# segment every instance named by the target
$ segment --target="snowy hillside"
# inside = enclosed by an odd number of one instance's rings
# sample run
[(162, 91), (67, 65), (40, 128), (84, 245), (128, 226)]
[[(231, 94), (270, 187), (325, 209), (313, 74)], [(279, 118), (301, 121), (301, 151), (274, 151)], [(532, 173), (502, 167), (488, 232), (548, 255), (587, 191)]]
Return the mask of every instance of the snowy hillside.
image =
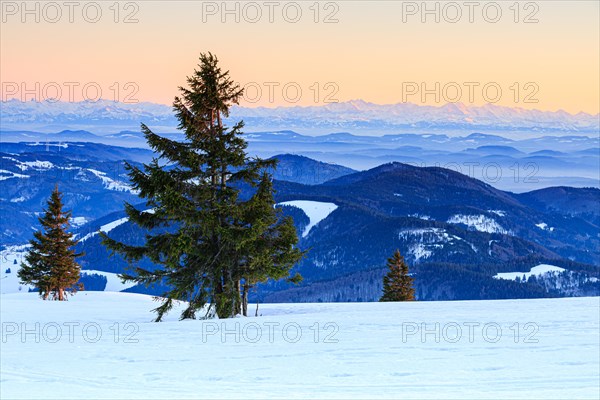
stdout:
[(309, 223), (304, 230), (301, 237), (306, 237), (314, 227), (329, 216), (334, 211), (339, 207), (333, 203), (327, 203), (312, 201), (307, 201), (299, 200), (297, 201), (291, 201), (279, 203), (280, 206), (292, 206), (301, 209), (308, 217), (310, 222)]
[[(43, 302), (34, 294), (1, 295), (3, 338), (1, 357), (2, 373), (1, 398), (100, 398), (290, 398), (440, 398), (534, 398), (555, 399), (598, 398), (599, 353), (600, 349), (599, 298), (582, 298), (491, 301), (336, 304), (261, 304), (259, 318), (176, 322), (180, 310), (173, 310), (165, 323), (152, 323), (150, 310), (157, 305), (146, 295), (82, 291), (67, 302)], [(61, 359), (60, 366), (50, 360)]]
[(545, 264), (541, 264), (534, 267), (528, 272), (525, 273), (521, 272), (517, 272), (499, 273), (494, 276), (495, 278), (500, 279), (514, 280), (518, 277), (527, 280), (531, 276), (537, 276), (546, 274), (550, 273), (551, 274), (563, 272), (566, 270), (556, 266)]
[[(20, 293), (19, 292), (27, 293), (31, 289), (35, 289), (30, 285), (25, 285), (21, 283), (17, 274), (20, 268), (21, 262), (23, 262), (30, 245), (22, 245), (18, 246), (8, 246), (4, 249), (0, 251), (0, 294)], [(117, 292), (133, 287), (134, 283), (123, 283), (117, 274), (103, 271), (91, 270), (82, 270), (81, 275), (99, 275), (107, 279), (104, 291)]]

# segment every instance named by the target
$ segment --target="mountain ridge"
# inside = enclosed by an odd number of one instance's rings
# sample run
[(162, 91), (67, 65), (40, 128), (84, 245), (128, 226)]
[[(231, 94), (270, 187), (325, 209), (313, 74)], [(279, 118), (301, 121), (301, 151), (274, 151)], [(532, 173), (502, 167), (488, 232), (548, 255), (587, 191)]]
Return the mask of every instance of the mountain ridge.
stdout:
[[(248, 126), (274, 128), (278, 126), (284, 128), (295, 126), (305, 128), (312, 127), (321, 129), (350, 128), (361, 130), (392, 130), (402, 128), (409, 129), (473, 129), (510, 131), (515, 130), (527, 130), (563, 133), (570, 132), (595, 133), (600, 129), (599, 114), (594, 115), (583, 112), (572, 114), (563, 110), (546, 111), (488, 104), (480, 106), (449, 103), (444, 105), (434, 106), (409, 103), (377, 104), (359, 100), (310, 106), (251, 107), (233, 106), (230, 120), (244, 120)], [(70, 126), (77, 125), (100, 126), (105, 124), (122, 126), (124, 130), (138, 127), (141, 122), (152, 125), (177, 127), (171, 106), (149, 102), (121, 103), (102, 99), (95, 102), (65, 102), (33, 101), (23, 102), (16, 99), (1, 101), (3, 119), (1, 128), (57, 125)]]

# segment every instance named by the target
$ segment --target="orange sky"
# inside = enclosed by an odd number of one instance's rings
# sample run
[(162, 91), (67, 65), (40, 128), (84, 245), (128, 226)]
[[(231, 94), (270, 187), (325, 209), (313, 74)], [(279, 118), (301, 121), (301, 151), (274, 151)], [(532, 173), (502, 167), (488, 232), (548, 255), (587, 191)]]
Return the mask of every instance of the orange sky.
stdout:
[[(599, 113), (600, 61), (599, 3), (595, 1), (539, 1), (527, 6), (521, 1), (517, 17), (511, 1), (498, 1), (502, 15), (495, 24), (495, 7), (483, 1), (472, 13), (473, 23), (469, 22), (469, 9), (458, 2), (462, 16), (455, 24), (456, 10), (442, 2), (439, 6), (439, 23), (434, 22), (435, 14), (423, 15), (420, 2), (378, 2), (356, 1), (326, 2), (279, 2), (271, 9), (273, 22), (269, 22), (269, 9), (262, 0), (251, 4), (229, 2), (230, 14), (223, 13), (222, 2), (156, 1), (120, 2), (117, 16), (112, 1), (99, 1), (101, 16), (96, 19), (96, 10), (85, 2), (72, 11), (73, 23), (69, 22), (69, 9), (61, 7), (61, 17), (43, 2), (35, 10), (35, 2), (26, 3), (33, 12), (25, 15), (20, 2), (3, 2), (0, 42), (2, 98), (42, 99), (56, 96), (56, 85), (61, 89), (60, 100), (69, 100), (69, 84), (73, 87), (74, 100), (82, 100), (83, 88), (87, 83), (87, 98), (93, 98), (99, 87), (103, 98), (127, 99), (169, 103), (194, 67), (199, 52), (209, 50), (217, 54), (237, 82), (249, 85), (247, 106), (311, 105), (358, 98), (377, 103), (396, 103), (405, 100), (415, 103), (444, 104), (447, 100), (479, 105), (491, 101), (501, 105), (552, 110)], [(129, 13), (139, 22), (123, 23)], [(529, 14), (538, 23), (523, 23)], [(422, 82), (430, 93), (422, 97)], [(297, 18), (296, 3), (302, 12)]]

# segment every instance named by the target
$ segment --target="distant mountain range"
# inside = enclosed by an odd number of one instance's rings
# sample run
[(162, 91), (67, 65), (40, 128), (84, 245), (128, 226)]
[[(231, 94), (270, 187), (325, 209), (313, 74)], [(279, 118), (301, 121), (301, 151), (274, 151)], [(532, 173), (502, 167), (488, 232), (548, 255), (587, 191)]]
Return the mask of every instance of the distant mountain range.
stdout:
[[(267, 158), (286, 152), (304, 156), (327, 163), (337, 164), (356, 170), (369, 169), (388, 162), (401, 162), (419, 166), (443, 166), (479, 179), (484, 179), (496, 187), (506, 190), (521, 192), (552, 186), (598, 187), (600, 183), (600, 136), (570, 135), (547, 135), (534, 138), (522, 138), (512, 139), (497, 135), (478, 133), (456, 136), (441, 134), (402, 134), (378, 136), (357, 135), (341, 132), (318, 136), (307, 136), (288, 130), (245, 133), (250, 154)], [(31, 144), (36, 142), (41, 145), (35, 151), (44, 151), (48, 147), (74, 156), (78, 151), (90, 151), (116, 159), (109, 153), (114, 146), (122, 146), (114, 151), (124, 159), (138, 160), (138, 155), (148, 158), (147, 143), (139, 131), (123, 131), (118, 133), (102, 135), (84, 130), (64, 130), (56, 133), (43, 133), (35, 131), (0, 131), (2, 146), (8, 149), (14, 144), (21, 142)], [(185, 139), (181, 133), (161, 134), (176, 140)], [(85, 148), (63, 145), (74, 142), (86, 143)], [(130, 147), (130, 151), (122, 147)]]
[[(357, 100), (317, 106), (301, 106), (268, 108), (262, 107), (253, 108), (234, 106), (231, 111), (231, 121), (244, 120), (249, 130), (268, 130), (291, 129), (304, 133), (315, 134), (340, 130), (380, 134), (418, 131), (423, 132), (452, 131), (486, 131), (537, 135), (541, 133), (596, 134), (600, 128), (599, 116), (585, 113), (571, 114), (561, 110), (555, 112), (506, 107), (490, 104), (482, 106), (469, 106), (459, 103), (450, 103), (440, 106), (432, 106), (403, 103), (381, 105)], [(47, 132), (62, 129), (93, 129), (97, 132), (113, 133), (125, 130), (137, 130), (141, 121), (161, 132), (172, 132), (177, 125), (171, 106), (145, 102), (132, 104), (103, 100), (95, 102), (23, 102), (13, 99), (1, 103), (2, 117), (1, 130), (39, 130)]]
[[(598, 264), (600, 253), (599, 214), (594, 207), (600, 200), (600, 189), (551, 188), (536, 193), (530, 198), (499, 191), (482, 182), (443, 168), (421, 168), (393, 162), (368, 171), (351, 173), (315, 186), (276, 180), (277, 200), (286, 214), (294, 217), (302, 248), (311, 250), (297, 268), (305, 279), (299, 288), (283, 283), (263, 285), (255, 295), (263, 301), (374, 301), (380, 295), (385, 258), (398, 247), (412, 267), (417, 281), (417, 295), (421, 300), (507, 298), (597, 294), (600, 287)], [(127, 268), (127, 262), (118, 256), (111, 258), (95, 233), (99, 229), (117, 239), (133, 245), (142, 243), (145, 232), (128, 222), (122, 210), (82, 226), (78, 231), (85, 240), (77, 249), (87, 253), (80, 261), (85, 268), (117, 273)], [(506, 272), (527, 272), (534, 266), (545, 263), (558, 266), (567, 270), (560, 278), (549, 283), (537, 282), (518, 283), (494, 278), (496, 274)], [(580, 204), (577, 210), (564, 207), (549, 210), (544, 205), (550, 197), (560, 204), (575, 196)], [(131, 291), (157, 294), (162, 288), (134, 287)], [(141, 265), (153, 268), (146, 259)], [(538, 202), (535, 209), (527, 202)], [(148, 207), (142, 203), (137, 208)]]
[[(51, 145), (28, 143), (0, 143), (0, 244), (5, 245), (23, 244), (30, 239), (33, 231), (38, 225), (37, 216), (45, 206), (48, 196), (56, 183), (63, 193), (65, 206), (73, 212), (75, 226), (81, 225), (115, 211), (121, 210), (124, 201), (136, 203), (140, 201), (135, 192), (129, 188), (127, 172), (124, 164), (125, 160), (137, 166), (150, 161), (154, 155), (150, 150), (119, 147), (93, 143), (65, 143)], [(278, 168), (272, 172), (275, 179), (311, 185), (322, 183), (357, 171), (341, 166), (319, 162), (300, 156), (288, 155), (275, 156), (279, 161)]]
[(268, 126), (272, 129), (276, 123), (289, 129), (310, 128), (342, 129), (352, 131), (390, 132), (406, 129), (410, 130), (433, 131), (448, 130), (453, 131), (460, 130), (521, 132), (528, 131), (539, 133), (546, 132), (597, 133), (600, 125), (599, 115), (591, 115), (586, 113), (570, 114), (562, 110), (554, 112), (505, 107), (489, 104), (482, 106), (468, 106), (461, 103), (450, 103), (440, 106), (417, 105), (410, 103), (402, 103), (383, 105), (366, 102), (362, 100), (353, 100), (348, 102), (332, 103), (327, 105), (306, 107), (248, 108), (237, 107), (232, 110), (233, 117), (243, 119), (248, 126)]

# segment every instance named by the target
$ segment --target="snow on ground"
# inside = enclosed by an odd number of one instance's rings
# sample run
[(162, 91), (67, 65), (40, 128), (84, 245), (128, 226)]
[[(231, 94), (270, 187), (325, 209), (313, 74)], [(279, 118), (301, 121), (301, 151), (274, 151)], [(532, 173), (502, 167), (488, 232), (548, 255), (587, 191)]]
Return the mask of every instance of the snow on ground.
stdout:
[(107, 283), (104, 291), (111, 292), (119, 292), (132, 287), (136, 285), (136, 283), (132, 282), (123, 283), (117, 274), (103, 271), (93, 270), (81, 270), (81, 275), (89, 275), (94, 274), (101, 275), (107, 278)]
[(485, 301), (373, 303), (264, 304), (260, 306), (260, 317), (199, 321), (177, 321), (178, 309), (174, 310), (163, 323), (152, 323), (150, 309), (158, 305), (148, 296), (122, 293), (80, 292), (66, 302), (43, 302), (34, 294), (0, 295), (2, 335), (0, 398), (161, 398), (361, 398), (453, 398), (457, 399), (518, 398), (570, 399), (599, 397), (600, 298), (579, 298)]
[(520, 272), (498, 273), (493, 277), (497, 279), (514, 280), (518, 277), (521, 278), (529, 279), (530, 276), (534, 275), (539, 276), (548, 273), (559, 273), (565, 271), (565, 269), (556, 266), (545, 264), (540, 264), (531, 268), (530, 272)]
[[(124, 217), (104, 225), (100, 227), (99, 231), (106, 233), (110, 232), (110, 231), (119, 226), (127, 222), (129, 219), (128, 217)], [(98, 234), (98, 231), (87, 234), (79, 240), (82, 242)], [(142, 213), (154, 214), (156, 210), (152, 209), (143, 210)]]
[(506, 216), (506, 212), (502, 210), (488, 210), (488, 212), (490, 212), (502, 217)]
[[(31, 178), (29, 177), (31, 176), (27, 175), (20, 174), (6, 170), (0, 170), (0, 181), (9, 179), (14, 178)], [(5, 175), (9, 174), (8, 175), (8, 176)]]
[(542, 230), (547, 230), (551, 232), (554, 231), (554, 227), (547, 227), (549, 226), (545, 223), (538, 223), (540, 224), (535, 224), (535, 226)]
[(111, 179), (111, 178), (105, 175), (108, 175), (104, 172), (93, 169), (87, 168), (87, 172), (88, 171), (94, 174), (94, 175), (102, 180), (104, 187), (110, 190), (120, 191), (124, 192), (128, 191), (134, 194), (137, 194), (137, 192), (131, 188), (131, 186), (125, 183)]
[(27, 244), (23, 245), (5, 246), (3, 250), (0, 251), (0, 292), (1, 294), (21, 292), (28, 292), (29, 289), (34, 287), (27, 285), (22, 285), (19, 278), (17, 277), (17, 273), (20, 268), (20, 265), (24, 260), (25, 255), (31, 245)]
[(44, 161), (36, 160), (34, 161), (26, 161), (24, 162), (18, 161), (19, 164), (17, 166), (23, 171), (30, 169), (43, 170), (48, 169), (52, 169), (55, 165), (48, 161)]
[[(104, 225), (100, 227), (99, 231), (106, 233), (110, 232), (113, 229), (123, 224), (128, 221), (128, 217), (124, 217), (117, 220)], [(98, 232), (97, 231), (88, 234), (81, 238), (80, 241), (82, 242), (98, 234)]]
[(409, 247), (408, 254), (413, 256), (415, 262), (431, 257), (436, 250), (443, 249), (446, 244), (453, 244), (459, 241), (462, 241), (469, 245), (474, 252), (478, 252), (478, 249), (471, 243), (458, 236), (448, 233), (445, 229), (441, 228), (427, 227), (428, 228), (408, 229), (403, 229), (398, 232), (398, 236), (399, 240), (412, 243)]
[[(428, 249), (425, 245), (418, 243), (417, 244), (411, 245), (408, 250), (409, 254), (412, 254), (416, 262), (423, 258), (424, 259), (429, 258), (433, 253), (433, 251)], [(443, 247), (443, 245), (433, 245), (439, 247)]]
[(48, 161), (39, 161), (41, 160), (29, 161), (23, 162), (13, 157), (9, 157), (3, 156), (2, 159), (6, 159), (15, 163), (17, 168), (18, 167), (21, 171), (25, 171), (30, 169), (39, 170), (51, 169), (54, 168), (54, 164)]
[[(7, 246), (4, 250), (0, 251), (0, 294), (6, 294), (17, 293), (21, 292), (26, 293), (35, 287), (21, 284), (17, 274), (30, 245), (21, 245), (19, 246)], [(122, 283), (117, 274), (102, 271), (92, 270), (82, 270), (81, 274), (98, 274), (107, 277), (107, 284), (104, 290), (118, 292), (134, 286), (134, 283)], [(15, 264), (15, 259), (18, 263)]]
[(298, 200), (299, 201), (291, 201), (279, 203), (278, 205), (291, 206), (302, 209), (308, 217), (310, 221), (309, 225), (305, 229), (301, 237), (307, 237), (312, 228), (325, 219), (334, 211), (339, 207), (336, 204), (332, 203)]
[(458, 214), (450, 217), (447, 221), (448, 223), (457, 224), (463, 224), (476, 230), (481, 232), (496, 233), (507, 234), (511, 234), (501, 226), (493, 219), (483, 215), (470, 215)]
[(432, 217), (427, 215), (417, 214), (419, 213), (416, 213), (408, 215), (409, 217), (416, 218), (424, 220), (432, 220)]
[(84, 225), (88, 222), (90, 222), (84, 217), (71, 217), (69, 221), (72, 227), (79, 227)]

